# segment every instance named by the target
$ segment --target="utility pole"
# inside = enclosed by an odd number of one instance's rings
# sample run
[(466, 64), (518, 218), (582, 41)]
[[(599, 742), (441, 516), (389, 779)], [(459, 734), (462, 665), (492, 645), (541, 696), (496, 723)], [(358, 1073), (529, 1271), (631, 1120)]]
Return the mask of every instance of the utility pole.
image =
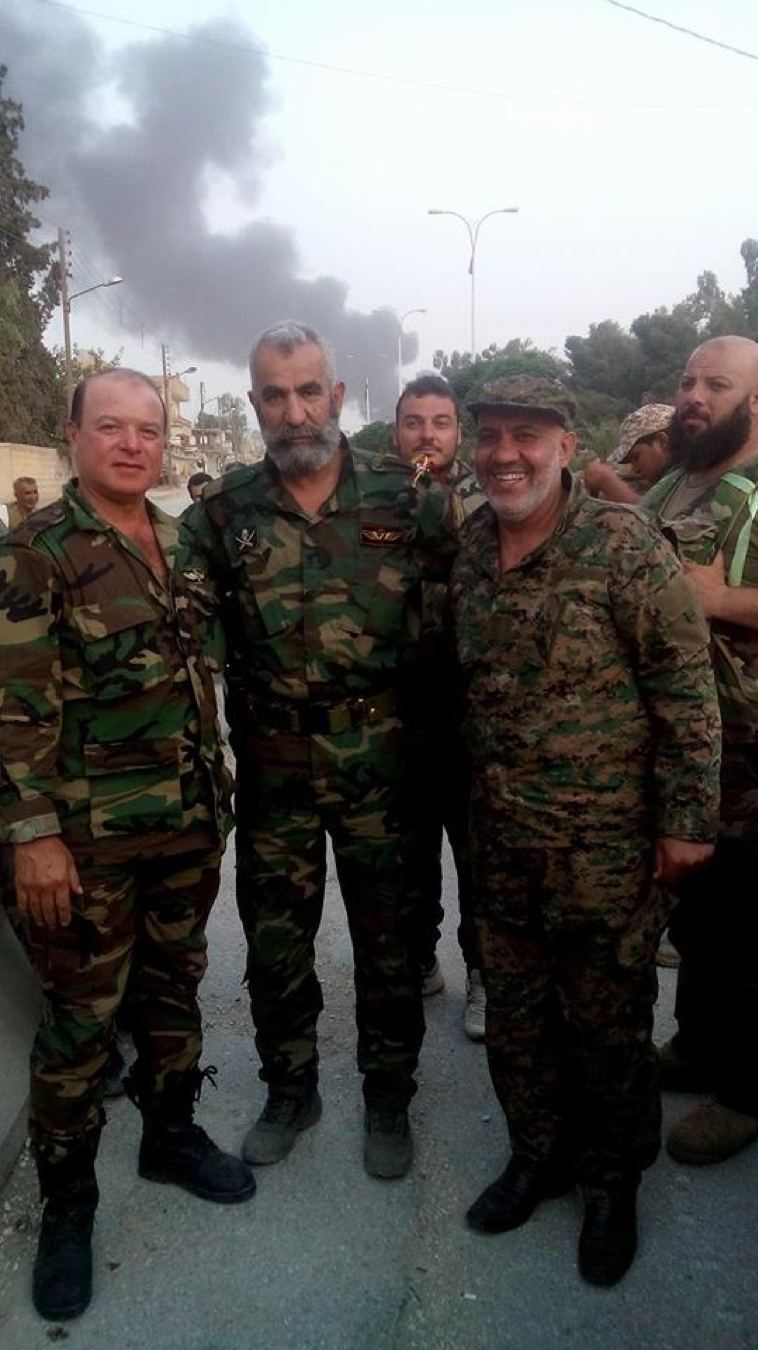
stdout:
[(173, 467), (171, 441), (171, 421), (169, 395), (168, 356), (168, 349), (166, 344), (161, 344), (162, 364), (163, 395), (166, 412), (166, 418), (167, 434), (166, 438), (167, 460), (167, 474), (169, 483), (173, 484)]
[(67, 412), (67, 420), (70, 415), (73, 391), (72, 355), (70, 331), (70, 305), (68, 291), (68, 254), (65, 233), (63, 229), (59, 227), (58, 232), (58, 241), (60, 276), (60, 289), (63, 318)]

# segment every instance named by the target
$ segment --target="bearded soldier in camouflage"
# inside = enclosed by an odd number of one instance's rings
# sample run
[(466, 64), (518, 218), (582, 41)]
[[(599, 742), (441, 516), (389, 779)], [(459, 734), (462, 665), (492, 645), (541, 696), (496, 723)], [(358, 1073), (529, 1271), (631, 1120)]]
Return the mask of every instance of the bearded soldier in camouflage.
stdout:
[(476, 470), (489, 501), (464, 526), (451, 588), (457, 646), (467, 688), (466, 730), (471, 748), (474, 898), (487, 995), (487, 1050), (493, 1081), (508, 1121), (513, 1153), (505, 1172), (480, 1196), (467, 1215), (471, 1227), (493, 1233), (525, 1223), (538, 1202), (581, 1183), (587, 1208), (578, 1251), (581, 1274), (592, 1283), (612, 1284), (626, 1272), (636, 1248), (635, 1197), (641, 1170), (651, 1164), (659, 1148), (660, 1106), (652, 1034), (655, 949), (667, 915), (653, 877), (671, 882), (711, 855), (718, 805), (718, 711), (704, 625), (694, 593), (669, 545), (637, 509), (593, 500), (565, 469), (575, 447), (571, 397), (557, 382), (532, 376), (494, 381), (472, 407), (477, 420)]
[(112, 1025), (129, 976), (131, 1018), (138, 1055), (130, 1090), (145, 1119), (138, 1170), (147, 1179), (175, 1183), (208, 1200), (236, 1202), (253, 1194), (255, 1178), (241, 1161), (221, 1152), (193, 1122), (193, 1102), (199, 1094), (201, 1033), (196, 990), (205, 968), (205, 925), (217, 891), (220, 856), (228, 824), (229, 786), (218, 743), (212, 680), (184, 589), (170, 576), (178, 539), (175, 522), (146, 502), (145, 491), (158, 479), (165, 440), (165, 411), (147, 377), (122, 369), (92, 376), (76, 390), (69, 432), (80, 476), (65, 487), (63, 499), (33, 515), (4, 542), (0, 555), (0, 699), (2, 828), (13, 859), (15, 902), (13, 917), (42, 981), (46, 1006), (32, 1051), (30, 1130), (45, 1206), (33, 1287), (34, 1305), (43, 1316), (57, 1320), (77, 1316), (91, 1295), (91, 1232), (98, 1194), (94, 1165), (103, 1118), (102, 1099)]
[(203, 606), (214, 593), (223, 606), (231, 670), (229, 711), (238, 768), (237, 809), (238, 904), (248, 943), (247, 977), (268, 1103), (244, 1142), (244, 1157), (255, 1164), (277, 1163), (292, 1147), (299, 1132), (318, 1120), (316, 1025), (323, 999), (314, 966), (314, 942), (322, 913), (326, 868), (326, 833), (331, 835), (354, 950), (359, 1062), (366, 1100), (364, 1162), (371, 1175), (402, 1176), (411, 1164), (412, 1148), (407, 1112), (423, 1029), (418, 956), (414, 951), (403, 863), (408, 844), (406, 753), (399, 686), (401, 667), (417, 634), (421, 578), (446, 575), (455, 543), (447, 494), (399, 460), (351, 452), (337, 427), (345, 386), (336, 381), (325, 346), (314, 330), (288, 322), (263, 334), (251, 353), (252, 400), (268, 450), (264, 462), (208, 486), (186, 533), (189, 550), (183, 575)]
[[(417, 895), (416, 906), (424, 995), (431, 995), (444, 988), (444, 979), (435, 955), (442, 918), (442, 831), (447, 833), (456, 866), (460, 917), (458, 939), (467, 971), (464, 1029), (473, 1041), (484, 1038), (484, 995), (472, 909), (469, 848), (469, 781), (468, 758), (461, 733), (462, 703), (459, 672), (452, 648), (447, 584), (424, 582), (422, 634), (413, 667), (408, 709), (415, 749), (411, 759), (417, 832), (410, 864)], [(462, 439), (458, 402), (449, 384), (438, 375), (426, 374), (406, 385), (397, 405), (393, 436), (400, 456), (415, 467), (422, 466), (436, 479), (454, 488), (463, 516), (468, 516), (485, 501), (472, 468), (456, 455)]]
[(678, 389), (670, 439), (676, 468), (645, 496), (643, 505), (677, 535), (680, 551), (710, 624), (712, 656), (723, 725), (721, 820), (713, 862), (693, 879), (672, 919), (671, 936), (681, 953), (676, 1002), (678, 1033), (660, 1052), (663, 1087), (713, 1092), (714, 1099), (695, 1108), (675, 1124), (666, 1140), (669, 1151), (680, 1162), (699, 1164), (725, 1160), (758, 1137), (758, 986), (755, 979), (758, 941), (758, 535), (758, 344), (742, 337), (723, 337), (704, 343), (690, 358)]

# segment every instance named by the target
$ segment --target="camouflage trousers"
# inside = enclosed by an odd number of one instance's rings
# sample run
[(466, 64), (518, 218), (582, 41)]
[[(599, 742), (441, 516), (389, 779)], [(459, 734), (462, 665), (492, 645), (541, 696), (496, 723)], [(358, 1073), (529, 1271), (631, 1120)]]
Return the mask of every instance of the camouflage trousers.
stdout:
[(262, 1078), (275, 1092), (299, 1097), (312, 1091), (318, 1075), (317, 1021), (324, 1004), (315, 966), (314, 945), (322, 915), (326, 874), (326, 835), (330, 835), (353, 947), (359, 1070), (364, 1076), (364, 1095), (368, 1104), (404, 1107), (416, 1090), (413, 1078), (424, 1030), (418, 961), (412, 947), (411, 902), (406, 893), (403, 861), (407, 847), (404, 772), (405, 750), (401, 724), (393, 717), (378, 724), (327, 735), (236, 728), (233, 743), (238, 757), (237, 816), (237, 898), (248, 947), (247, 977)]
[(465, 744), (455, 725), (441, 723), (414, 734), (410, 784), (415, 815), (413, 848), (409, 861), (409, 883), (414, 893), (416, 909), (416, 939), (422, 966), (429, 966), (434, 958), (444, 914), (442, 903), (442, 856), (443, 828), (448, 837), (456, 869), (459, 910), (458, 940), (467, 970), (479, 967), (478, 944), (474, 921), (469, 840), (470, 770)]
[(586, 1193), (624, 1182), (636, 1184), (641, 1170), (653, 1162), (660, 1146), (660, 1097), (652, 1034), (656, 986), (654, 956), (667, 911), (666, 897), (651, 885), (651, 851), (648, 845), (615, 843), (604, 850), (503, 848), (485, 820), (478, 820), (474, 854), (477, 922), (487, 997), (486, 1044), (491, 1078), (507, 1119), (513, 1150), (537, 1162), (556, 1154), (572, 1154)]
[(671, 919), (669, 932), (680, 954), (675, 1010), (679, 1030), (674, 1039), (675, 1048), (724, 1105), (758, 1117), (758, 746), (723, 744), (721, 824), (713, 859), (678, 890), (681, 900)]
[(139, 1071), (154, 1100), (159, 1098), (169, 1074), (193, 1072), (200, 1058), (202, 1039), (197, 989), (206, 967), (205, 926), (218, 890), (220, 851), (217, 847), (163, 857), (158, 849), (153, 857), (115, 865), (76, 858), (84, 894), (72, 897), (73, 917), (69, 927), (50, 930), (22, 922), (11, 908), (10, 917), (42, 982), (45, 1004), (31, 1052), (30, 1130), (35, 1155), (42, 1163), (62, 1161), (89, 1138), (95, 1147), (103, 1121), (104, 1072), (111, 1045), (113, 1023), (129, 980), (130, 1027), (138, 1054)]

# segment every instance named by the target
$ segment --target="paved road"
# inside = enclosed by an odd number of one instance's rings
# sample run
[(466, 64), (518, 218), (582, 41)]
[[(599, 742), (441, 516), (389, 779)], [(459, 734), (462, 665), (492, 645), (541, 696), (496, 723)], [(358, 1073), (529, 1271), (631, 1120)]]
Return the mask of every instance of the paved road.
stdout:
[[(717, 1168), (684, 1169), (664, 1155), (645, 1181), (641, 1196), (641, 1253), (629, 1277), (613, 1291), (583, 1286), (575, 1271), (575, 1246), (582, 1213), (578, 1194), (545, 1204), (524, 1229), (497, 1238), (477, 1237), (462, 1224), (465, 1206), (503, 1166), (506, 1148), (501, 1118), (489, 1084), (483, 1051), (462, 1034), (463, 971), (450, 919), (441, 950), (448, 988), (427, 1003), (428, 1030), (413, 1117), (418, 1159), (411, 1177), (387, 1184), (365, 1176), (361, 1163), (361, 1099), (355, 1066), (350, 950), (335, 880), (331, 880), (318, 949), (326, 1002), (321, 1038), (324, 1117), (283, 1164), (259, 1171), (259, 1193), (249, 1205), (224, 1208), (139, 1180), (134, 1172), (140, 1120), (128, 1101), (114, 1103), (98, 1161), (102, 1197), (95, 1237), (95, 1296), (88, 1314), (65, 1328), (71, 1350), (410, 1350), (751, 1350), (758, 1350), (758, 1148)], [(219, 1092), (206, 1091), (198, 1115), (223, 1145), (235, 1150), (263, 1099), (242, 988), (243, 949), (233, 899), (232, 856), (225, 864), (223, 894), (212, 919), (210, 967), (203, 989), (207, 1060), (218, 1065)], [(42, 1350), (52, 1332), (29, 1307), (28, 1289), (38, 1211), (31, 1165), (23, 1156), (0, 1199), (0, 1344), (4, 1350)], [(669, 1035), (673, 974), (663, 971), (658, 1035)], [(669, 1122), (684, 1102), (673, 1098), (665, 1104)]]

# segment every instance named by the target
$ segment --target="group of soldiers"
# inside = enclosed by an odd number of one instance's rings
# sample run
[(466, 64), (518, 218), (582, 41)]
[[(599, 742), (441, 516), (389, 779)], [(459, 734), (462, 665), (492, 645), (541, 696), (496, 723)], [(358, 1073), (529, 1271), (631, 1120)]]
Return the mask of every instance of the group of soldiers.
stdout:
[[(670, 469), (638, 506), (572, 473), (574, 400), (558, 381), (532, 376), (494, 379), (469, 408), (477, 427), (473, 471), (459, 461), (461, 411), (446, 381), (425, 375), (407, 385), (398, 403), (392, 453), (353, 451), (338, 428), (345, 392), (327, 342), (308, 325), (287, 321), (264, 332), (250, 352), (251, 395), (267, 451), (262, 462), (203, 484), (179, 526), (146, 498), (160, 471), (167, 417), (157, 390), (141, 373), (120, 369), (93, 374), (76, 389), (68, 432), (77, 471), (59, 501), (28, 517), (0, 547), (0, 795), (6, 904), (43, 984), (46, 1005), (31, 1054), (30, 1135), (45, 1205), (33, 1281), (33, 1304), (46, 1319), (77, 1317), (91, 1300), (97, 1152), (114, 1021), (126, 998), (137, 1055), (126, 1088), (144, 1118), (138, 1173), (223, 1204), (252, 1197), (255, 1167), (279, 1162), (321, 1115), (317, 1027), (323, 999), (313, 954), (324, 898), (329, 835), (354, 951), (358, 1066), (364, 1082), (364, 1167), (378, 1179), (405, 1176), (414, 1157), (409, 1111), (424, 1031), (423, 998), (443, 985), (438, 962), (442, 828), (449, 834), (458, 874), (461, 948), (467, 969), (466, 1034), (481, 1039), (512, 1141), (508, 1166), (467, 1211), (472, 1229), (500, 1233), (525, 1223), (539, 1202), (580, 1185), (586, 1202), (578, 1255), (581, 1276), (598, 1285), (619, 1281), (636, 1254), (636, 1189), (660, 1148), (660, 1084), (716, 1094), (673, 1126), (667, 1148), (681, 1162), (716, 1162), (757, 1138), (754, 841), (758, 806), (758, 345), (740, 337), (708, 341), (692, 355), (664, 422), (641, 409), (625, 423), (623, 453), (664, 431)], [(247, 944), (246, 980), (267, 1102), (243, 1141), (241, 1159), (221, 1151), (193, 1118), (204, 1079), (197, 991), (206, 963), (205, 925), (216, 895), (232, 791), (220, 744), (213, 678), (222, 674), (236, 773), (237, 902)], [(676, 1038), (657, 1052), (652, 1042), (656, 946), (667, 923), (680, 952)]]

